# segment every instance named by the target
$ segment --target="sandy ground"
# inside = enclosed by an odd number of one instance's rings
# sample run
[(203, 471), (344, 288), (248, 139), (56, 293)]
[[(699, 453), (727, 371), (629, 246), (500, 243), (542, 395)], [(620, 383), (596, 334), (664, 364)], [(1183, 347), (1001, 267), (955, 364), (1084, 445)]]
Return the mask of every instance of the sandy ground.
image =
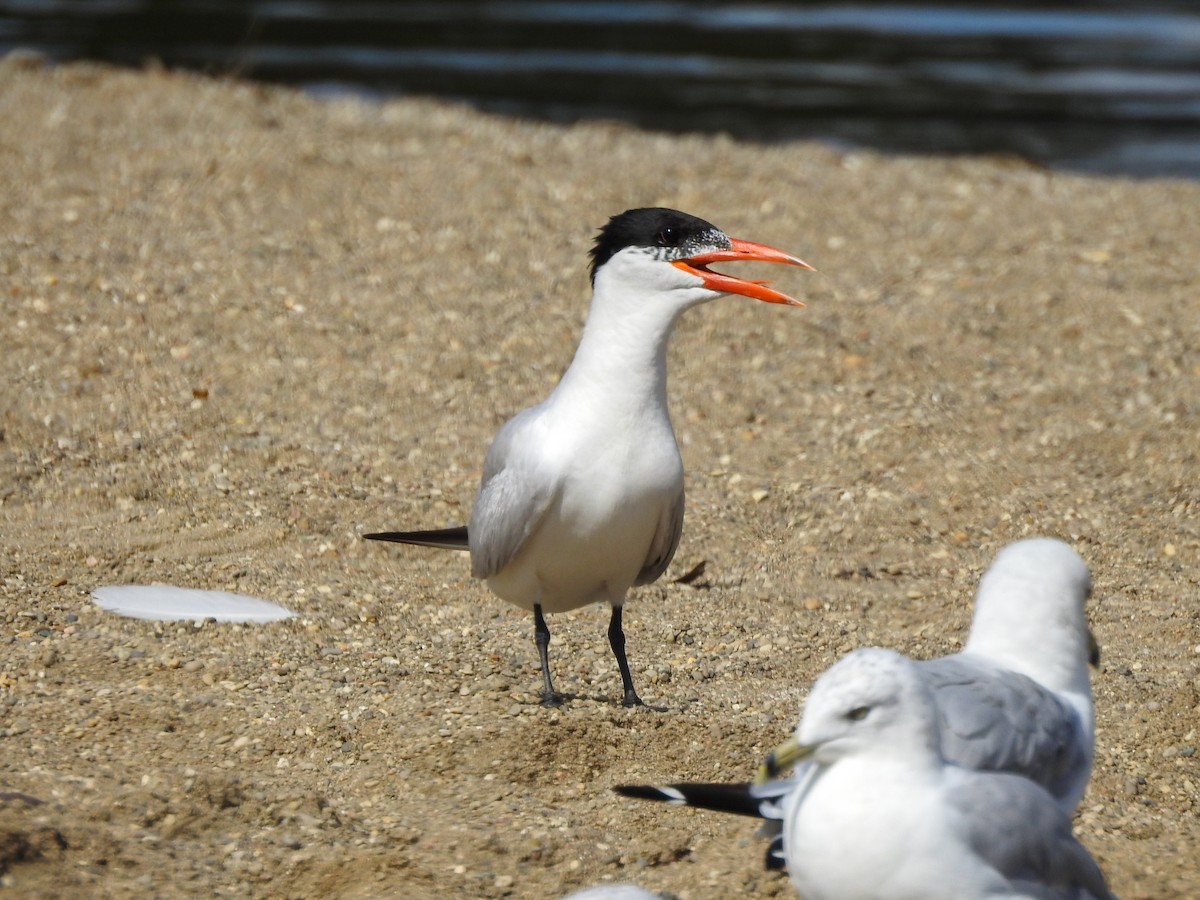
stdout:
[[(1200, 184), (1072, 177), (1009, 161), (890, 158), (805, 144), (750, 146), (721, 137), (667, 137), (602, 123), (567, 128), (495, 118), (435, 102), (322, 101), (277, 88), (75, 66), (52, 71), (10, 62), (0, 70), (0, 271), (3, 296), (0, 416), (0, 880), (6, 896), (555, 897), (581, 885), (625, 879), (687, 898), (792, 895), (786, 879), (764, 872), (752, 822), (617, 799), (608, 788), (628, 780), (743, 779), (792, 727), (811, 679), (850, 648), (880, 643), (923, 658), (958, 648), (980, 571), (1004, 543), (1036, 533), (1066, 538), (1090, 561), (1097, 584), (1090, 615), (1106, 656), (1096, 676), (1098, 761), (1075, 826), (1123, 898), (1200, 895), (1200, 586), (1200, 304), (1196, 295)], [(684, 541), (665, 582), (638, 591), (625, 618), (640, 693), (667, 711), (623, 710), (602, 607), (551, 617), (558, 685), (579, 698), (559, 711), (540, 709), (531, 620), (470, 579), (465, 556), (362, 542), (362, 532), (465, 521), (488, 439), (507, 416), (545, 395), (569, 360), (588, 305), (585, 250), (608, 215), (635, 205), (672, 205), (809, 259), (821, 272), (768, 272), (809, 304), (803, 311), (732, 298), (688, 313), (672, 346), (670, 398), (689, 476)], [(152, 581), (247, 592), (292, 606), (300, 617), (267, 627), (144, 623), (103, 614), (88, 599), (97, 585)], [(696, 587), (665, 583), (704, 559), (708, 574)]]

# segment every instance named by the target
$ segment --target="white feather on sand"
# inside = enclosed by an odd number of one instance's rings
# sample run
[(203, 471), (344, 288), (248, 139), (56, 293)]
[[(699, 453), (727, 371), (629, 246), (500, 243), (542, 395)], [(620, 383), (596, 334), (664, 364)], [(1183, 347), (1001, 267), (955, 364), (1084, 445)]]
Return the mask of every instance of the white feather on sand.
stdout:
[(213, 619), (222, 622), (249, 623), (264, 623), (288, 618), (296, 615), (291, 610), (276, 604), (250, 596), (231, 592), (181, 588), (167, 585), (122, 585), (98, 587), (91, 594), (98, 606), (110, 612), (133, 618), (162, 621), (198, 620)]

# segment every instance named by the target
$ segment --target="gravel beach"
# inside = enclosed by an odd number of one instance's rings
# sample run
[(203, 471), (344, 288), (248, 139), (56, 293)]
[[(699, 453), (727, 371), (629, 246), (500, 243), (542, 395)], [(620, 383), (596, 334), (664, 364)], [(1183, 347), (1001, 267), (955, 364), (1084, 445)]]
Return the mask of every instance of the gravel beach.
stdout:
[[(605, 122), (563, 127), (495, 117), (443, 102), (314, 98), (291, 90), (151, 70), (138, 72), (10, 59), (1, 65), (0, 385), (0, 894), (16, 897), (558, 897), (584, 885), (622, 881), (691, 898), (794, 896), (784, 876), (765, 872), (753, 821), (621, 799), (609, 788), (629, 781), (744, 780), (794, 725), (812, 679), (846, 651), (873, 644), (928, 658), (960, 648), (979, 575), (1000, 546), (1031, 534), (1064, 538), (1088, 560), (1096, 583), (1089, 614), (1104, 657), (1094, 676), (1098, 730), (1095, 772), (1074, 824), (1122, 898), (1200, 897), (1200, 183), (1076, 177), (1011, 160), (891, 157), (806, 143), (746, 144), (720, 136), (665, 136)], [(688, 476), (683, 544), (663, 581), (635, 592), (624, 618), (638, 691), (665, 711), (623, 708), (601, 606), (550, 617), (557, 687), (577, 697), (560, 710), (541, 709), (531, 617), (491, 596), (459, 554), (363, 542), (363, 532), (464, 523), (490, 437), (507, 417), (548, 393), (569, 361), (588, 307), (587, 251), (598, 226), (621, 209), (669, 205), (807, 259), (819, 272), (762, 268), (808, 307), (798, 310), (731, 297), (686, 314), (672, 343), (670, 400)], [(159, 582), (248, 593), (290, 606), (296, 618), (261, 626), (133, 621), (99, 611), (88, 596), (98, 585)], [(672, 582), (703, 560), (706, 572), (690, 585)]]

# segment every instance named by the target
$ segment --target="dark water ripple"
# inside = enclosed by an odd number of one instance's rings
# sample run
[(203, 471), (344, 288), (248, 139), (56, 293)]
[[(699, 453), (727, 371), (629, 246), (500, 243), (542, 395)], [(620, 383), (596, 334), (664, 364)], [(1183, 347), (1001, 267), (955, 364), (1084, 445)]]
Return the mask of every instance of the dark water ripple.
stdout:
[(153, 57), (167, 64), (327, 89), (430, 94), (468, 100), (484, 108), (567, 121), (604, 115), (667, 130), (723, 130), (756, 140), (814, 136), (896, 150), (1015, 153), (1049, 165), (1101, 172), (1200, 177), (1200, 3), (914, 3), (550, 2), (407, 2), (315, 0), (0, 0), (0, 50), (29, 46), (57, 59), (92, 58), (136, 66)]

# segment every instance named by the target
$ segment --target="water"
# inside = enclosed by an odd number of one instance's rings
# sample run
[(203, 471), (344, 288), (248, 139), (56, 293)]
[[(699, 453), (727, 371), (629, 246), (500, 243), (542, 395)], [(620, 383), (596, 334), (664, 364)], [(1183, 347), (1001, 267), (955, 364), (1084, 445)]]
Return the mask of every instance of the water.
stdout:
[(1050, 166), (1106, 173), (1200, 177), (1200, 2), (1051, 4), (624, 2), (384, 2), (380, 0), (0, 0), (0, 48), (33, 47), (56, 59), (90, 58), (135, 65), (154, 57), (165, 64), (331, 90), (428, 94), (466, 100), (483, 108), (562, 121), (608, 116), (663, 130), (725, 131), (755, 139), (814, 137), (887, 149), (945, 153), (1013, 153)]

